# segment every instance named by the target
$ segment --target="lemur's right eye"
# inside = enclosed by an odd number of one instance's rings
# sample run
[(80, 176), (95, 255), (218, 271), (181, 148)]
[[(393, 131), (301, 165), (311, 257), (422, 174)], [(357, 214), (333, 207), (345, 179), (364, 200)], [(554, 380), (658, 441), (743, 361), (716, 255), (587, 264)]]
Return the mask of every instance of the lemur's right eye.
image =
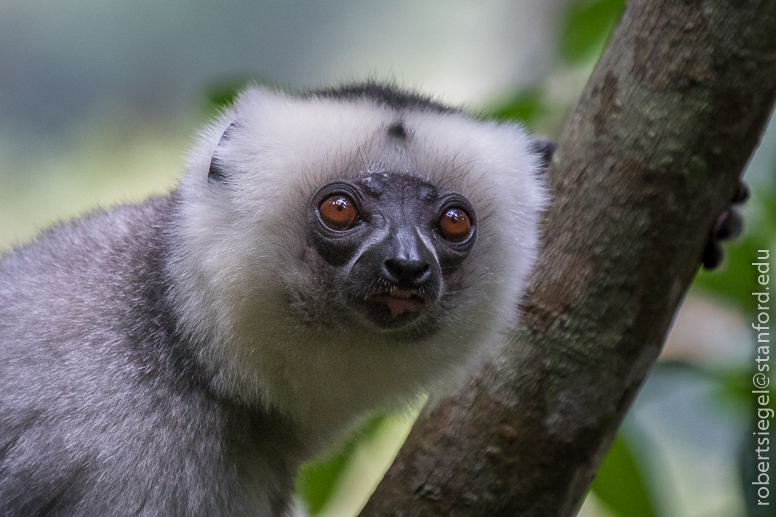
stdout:
[(336, 194), (327, 198), (320, 204), (319, 209), (320, 218), (326, 226), (332, 230), (339, 231), (344, 231), (353, 227), (357, 223), (358, 217), (358, 211), (353, 201), (347, 196), (340, 194)]

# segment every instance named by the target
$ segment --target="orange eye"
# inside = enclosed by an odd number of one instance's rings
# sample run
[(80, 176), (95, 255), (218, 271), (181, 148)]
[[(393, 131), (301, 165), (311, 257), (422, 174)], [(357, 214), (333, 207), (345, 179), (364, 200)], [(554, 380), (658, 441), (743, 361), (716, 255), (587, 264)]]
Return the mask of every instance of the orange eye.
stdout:
[(442, 236), (445, 240), (455, 243), (461, 242), (467, 239), (471, 232), (471, 222), (468, 216), (463, 210), (456, 208), (449, 208), (442, 216), (439, 221), (439, 229)]
[(333, 195), (323, 201), (319, 207), (319, 212), (322, 220), (327, 227), (336, 231), (343, 231), (352, 227), (358, 215), (358, 212), (352, 200), (344, 195)]

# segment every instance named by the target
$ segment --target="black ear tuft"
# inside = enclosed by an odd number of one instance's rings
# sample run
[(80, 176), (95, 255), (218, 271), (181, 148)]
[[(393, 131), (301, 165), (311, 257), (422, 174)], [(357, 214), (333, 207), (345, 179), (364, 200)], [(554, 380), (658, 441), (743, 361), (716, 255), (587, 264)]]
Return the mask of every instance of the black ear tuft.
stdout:
[(399, 121), (400, 122), (395, 122), (391, 124), (388, 128), (388, 135), (399, 140), (403, 140), (407, 139), (407, 133), (403, 123)]
[(222, 165), (220, 161), (213, 157), (211, 160), (211, 162), (208, 174), (208, 181), (220, 182), (225, 180), (226, 176)]
[(549, 165), (551, 161), (557, 146), (555, 143), (547, 141), (539, 140), (535, 140), (533, 143), (533, 148), (534, 152), (540, 155), (541, 159), (541, 170), (545, 171)]
[[(224, 165), (221, 161), (216, 158), (214, 152), (214, 155), (211, 159), (208, 175), (208, 181), (212, 181), (216, 182), (226, 180), (226, 175)], [(216, 148), (216, 153), (218, 149), (224, 142), (229, 141), (234, 131), (241, 127), (239, 123), (235, 121), (228, 126), (222, 135)]]

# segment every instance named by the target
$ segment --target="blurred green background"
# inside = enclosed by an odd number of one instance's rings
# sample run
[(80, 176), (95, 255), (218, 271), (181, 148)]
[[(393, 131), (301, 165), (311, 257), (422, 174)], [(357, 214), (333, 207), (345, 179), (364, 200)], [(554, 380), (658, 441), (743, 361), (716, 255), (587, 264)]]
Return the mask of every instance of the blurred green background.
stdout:
[[(624, 0), (477, 0), (380, 2), (348, 0), (314, 1), (229, 0), (217, 3), (92, 0), (70, 3), (53, 0), (4, 0), (0, 5), (0, 253), (27, 240), (54, 221), (74, 217), (96, 206), (137, 200), (173, 188), (197, 129), (240, 87), (251, 82), (298, 89), (363, 78), (391, 79), (500, 119), (517, 120), (544, 137), (555, 140), (622, 9)], [(754, 395), (750, 394), (756, 348), (750, 325), (754, 320), (755, 260), (757, 250), (773, 250), (776, 233), (776, 128), (771, 127), (745, 173), (753, 194), (745, 209), (746, 235), (729, 248), (725, 264), (719, 272), (699, 274), (678, 315), (661, 359), (638, 397), (579, 514), (585, 516), (659, 516), (716, 517), (776, 515), (755, 507)], [(315, 515), (343, 516), (356, 514), (400, 446), (415, 415), (374, 416), (344, 447), (309, 465), (298, 478), (298, 498)]]

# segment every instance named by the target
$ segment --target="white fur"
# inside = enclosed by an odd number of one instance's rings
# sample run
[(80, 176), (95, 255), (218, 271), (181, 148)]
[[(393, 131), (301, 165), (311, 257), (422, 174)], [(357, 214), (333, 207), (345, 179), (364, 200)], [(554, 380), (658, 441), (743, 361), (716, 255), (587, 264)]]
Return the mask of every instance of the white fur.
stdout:
[[(177, 221), (180, 238), (174, 257), (174, 277), (181, 279), (171, 290), (180, 308), (186, 332), (199, 339), (202, 363), (212, 365), (222, 390), (252, 403), (272, 404), (288, 412), (315, 439), (328, 438), (363, 413), (378, 407), (394, 408), (413, 399), (419, 392), (432, 392), (491, 353), (516, 322), (517, 306), (537, 251), (539, 222), (546, 196), (538, 174), (539, 158), (530, 151), (531, 140), (515, 125), (476, 121), (462, 114), (446, 114), (428, 110), (393, 110), (371, 102), (295, 97), (252, 88), (203, 135), (193, 151), (178, 193), (186, 199)], [(289, 293), (316, 283), (313, 275), (300, 266), (300, 255), (308, 245), (305, 241), (306, 207), (314, 190), (330, 181), (355, 177), (379, 169), (413, 174), (468, 198), (479, 216), (478, 241), (465, 263), (472, 284), (457, 299), (447, 324), (430, 338), (410, 343), (397, 343), (387, 331), (337, 326), (313, 326), (301, 323), (289, 307)], [(208, 169), (214, 154), (226, 166), (226, 185), (208, 183)], [(401, 119), (410, 136), (404, 146), (384, 137), (388, 125)], [(235, 120), (240, 126), (219, 144), (224, 131)]]

